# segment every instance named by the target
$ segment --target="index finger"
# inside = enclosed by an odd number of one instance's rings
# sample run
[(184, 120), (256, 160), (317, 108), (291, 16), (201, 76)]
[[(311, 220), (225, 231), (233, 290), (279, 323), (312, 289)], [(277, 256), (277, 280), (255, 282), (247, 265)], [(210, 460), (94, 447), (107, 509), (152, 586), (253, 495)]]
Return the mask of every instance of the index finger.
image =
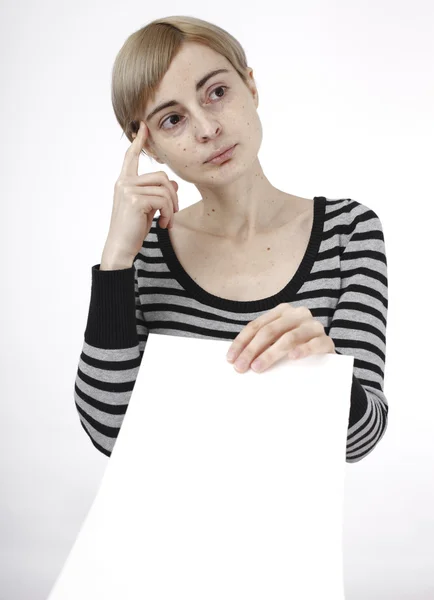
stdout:
[(135, 138), (126, 152), (122, 168), (121, 174), (125, 176), (137, 176), (138, 174), (139, 157), (148, 136), (148, 130), (146, 124), (142, 121), (140, 121), (140, 126)]

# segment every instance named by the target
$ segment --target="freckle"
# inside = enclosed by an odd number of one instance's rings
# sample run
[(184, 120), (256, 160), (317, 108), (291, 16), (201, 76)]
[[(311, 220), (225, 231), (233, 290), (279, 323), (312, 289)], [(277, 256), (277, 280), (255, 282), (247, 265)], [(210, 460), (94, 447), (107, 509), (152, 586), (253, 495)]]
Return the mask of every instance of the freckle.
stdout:
[(210, 213), (207, 213), (208, 216), (210, 216)]

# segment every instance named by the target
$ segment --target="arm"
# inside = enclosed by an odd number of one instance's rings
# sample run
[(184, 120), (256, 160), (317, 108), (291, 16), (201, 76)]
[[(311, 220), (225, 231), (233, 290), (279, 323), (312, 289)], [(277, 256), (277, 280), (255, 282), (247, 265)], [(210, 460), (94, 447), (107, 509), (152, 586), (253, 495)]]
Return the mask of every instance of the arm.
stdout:
[(385, 251), (385, 242), (381, 223), (374, 211), (357, 202), (358, 207), (351, 212), (353, 219), (344, 235), (348, 236), (348, 241), (341, 256), (341, 294), (335, 310), (328, 334), (334, 341), (337, 354), (354, 356), (354, 364), (346, 455), (346, 462), (356, 462), (361, 460), (373, 450), (385, 433), (388, 420), (388, 402), (383, 391), (386, 354), (386, 336), (388, 296), (387, 261)]
[(84, 336), (84, 342), (75, 382), (74, 397), (81, 424), (95, 447), (106, 456), (110, 456), (126, 412), (139, 369), (148, 336), (148, 332), (140, 305), (137, 275), (133, 264), (132, 268), (101, 271), (98, 264), (92, 267), (92, 287), (87, 326)]

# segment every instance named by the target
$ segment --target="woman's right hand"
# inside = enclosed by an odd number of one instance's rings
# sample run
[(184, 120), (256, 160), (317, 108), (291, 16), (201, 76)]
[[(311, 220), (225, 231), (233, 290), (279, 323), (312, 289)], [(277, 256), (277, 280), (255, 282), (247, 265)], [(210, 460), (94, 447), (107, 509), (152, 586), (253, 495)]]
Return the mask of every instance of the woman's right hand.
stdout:
[(169, 180), (167, 175), (164, 171), (160, 171), (138, 175), (139, 156), (148, 136), (148, 130), (146, 124), (141, 121), (137, 135), (127, 150), (120, 176), (116, 182), (110, 226), (104, 251), (121, 258), (134, 260), (150, 230), (154, 216), (158, 209), (161, 213), (159, 224), (161, 228), (173, 226), (173, 213), (179, 211), (179, 205), (177, 193), (178, 185), (175, 181)]

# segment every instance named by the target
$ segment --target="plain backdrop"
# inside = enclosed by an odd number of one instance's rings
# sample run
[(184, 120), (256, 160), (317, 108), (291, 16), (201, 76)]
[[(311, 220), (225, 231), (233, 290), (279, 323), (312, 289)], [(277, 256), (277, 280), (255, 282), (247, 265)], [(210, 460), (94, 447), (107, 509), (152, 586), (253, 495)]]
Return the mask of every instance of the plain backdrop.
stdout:
[[(211, 21), (232, 33), (244, 47), (259, 90), (259, 112), (264, 134), (258, 158), (270, 182), (279, 189), (304, 197), (353, 198), (375, 211), (383, 224), (388, 265), (389, 296), (385, 390), (390, 408), (388, 430), (374, 451), (358, 463), (347, 464), (344, 547), (346, 600), (426, 600), (434, 598), (434, 419), (432, 373), (433, 326), (432, 307), (433, 252), (432, 248), (434, 107), (434, 4), (428, 0), (322, 1), (250, 2), (174, 3), (78, 1), (71, 3), (49, 1), (13, 3), (9, 0), (0, 7), (1, 91), (1, 317), (1, 392), (0, 600), (44, 600), (52, 588), (91, 505), (109, 459), (94, 448), (80, 424), (74, 401), (74, 386), (89, 308), (92, 266), (99, 263), (109, 227), (114, 189), (129, 143), (117, 123), (111, 105), (111, 71), (116, 54), (130, 34), (158, 17), (183, 14)], [(199, 191), (158, 163), (141, 157), (139, 173), (164, 170), (179, 183), (180, 209), (200, 200)]]

